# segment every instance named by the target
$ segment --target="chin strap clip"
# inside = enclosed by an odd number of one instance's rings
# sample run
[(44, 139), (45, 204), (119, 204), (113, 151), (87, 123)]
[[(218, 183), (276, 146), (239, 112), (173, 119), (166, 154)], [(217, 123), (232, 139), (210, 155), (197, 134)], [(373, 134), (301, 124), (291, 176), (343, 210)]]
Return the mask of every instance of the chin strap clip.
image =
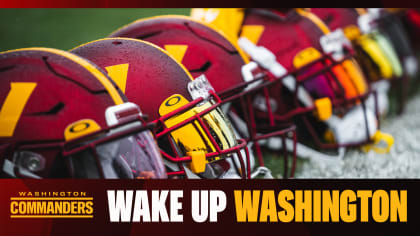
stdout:
[(191, 161), (189, 165), (189, 169), (194, 173), (196, 173), (196, 174), (205, 172), (206, 164), (206, 154), (204, 151), (198, 150), (200, 151), (192, 151), (187, 153), (188, 156), (191, 156)]
[(372, 150), (380, 154), (385, 154), (390, 152), (390, 150), (394, 143), (394, 139), (392, 135), (378, 131), (372, 136), (373, 143), (371, 144), (364, 145), (361, 149), (366, 153)]
[(273, 179), (274, 177), (272, 175), (271, 170), (264, 166), (258, 166), (255, 171), (251, 174), (251, 179), (253, 179), (259, 176), (262, 176), (263, 179)]

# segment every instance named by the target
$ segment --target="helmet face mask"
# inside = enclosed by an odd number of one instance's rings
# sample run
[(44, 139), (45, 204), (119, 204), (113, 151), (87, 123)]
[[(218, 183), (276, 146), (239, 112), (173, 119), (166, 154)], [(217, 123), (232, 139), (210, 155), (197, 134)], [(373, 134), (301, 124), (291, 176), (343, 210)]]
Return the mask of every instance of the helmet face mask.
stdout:
[[(322, 39), (326, 36), (335, 36), (330, 34), (326, 35), (322, 33), (322, 25), (317, 33), (315, 20), (313, 24), (311, 18), (302, 13), (294, 14), (294, 22), (280, 17), (276, 24), (264, 18), (270, 11), (263, 13), (259, 10), (251, 10), (245, 18), (243, 27), (263, 24), (267, 33), (260, 35), (259, 44), (264, 45), (256, 48), (260, 51), (264, 50), (276, 49), (272, 53), (276, 61), (284, 64), (277, 67), (285, 67), (283, 74), (274, 77), (281, 80), (276, 89), (284, 94), (276, 101), (281, 103), (280, 99), (289, 104), (294, 104), (289, 109), (277, 110), (275, 115), (267, 115), (275, 118), (279, 122), (291, 119), (298, 123), (299, 140), (310, 140), (320, 149), (327, 149), (345, 147), (358, 146), (372, 142), (372, 138), (379, 126), (377, 116), (377, 109), (375, 105), (368, 109), (364, 103), (368, 97), (373, 96), (360, 69), (353, 59), (351, 48), (344, 47), (339, 61), (333, 57), (337, 58), (334, 50), (330, 54), (321, 53)], [(308, 30), (312, 24), (312, 31), (304, 31), (306, 35), (300, 32), (302, 38), (301, 43), (296, 45), (286, 53), (278, 54), (282, 49), (281, 42), (274, 43), (275, 39), (290, 32), (288, 26), (294, 24)], [(341, 127), (344, 123), (364, 134), (352, 139)], [(356, 117), (365, 117), (359, 122), (351, 123), (347, 114)], [(327, 144), (324, 136), (327, 131), (335, 136), (335, 140), (330, 140)], [(257, 49), (244, 50), (253, 57), (252, 52)], [(287, 91), (281, 90), (280, 82), (284, 84)], [(353, 110), (362, 110), (361, 115), (357, 115)], [(330, 100), (324, 106), (318, 107), (326, 100)], [(319, 115), (326, 109), (328, 115)], [(277, 35), (269, 34), (276, 29)], [(277, 17), (273, 12), (271, 17)], [(299, 19), (298, 14), (303, 14)], [(308, 137), (303, 136), (306, 132)], [(271, 73), (270, 68), (266, 69)], [(259, 64), (264, 66), (264, 62)], [(308, 38), (305, 42), (304, 37)], [(277, 97), (274, 94), (270, 96)]]
[[(322, 19), (331, 19), (325, 23), (333, 30), (342, 28), (346, 35), (351, 40), (355, 53), (355, 57), (360, 64), (369, 81), (373, 90), (377, 91), (379, 99), (379, 111), (380, 115), (384, 115), (389, 111), (388, 92), (395, 92), (399, 93), (397, 112), (401, 113), (404, 109), (409, 77), (413, 76), (417, 70), (417, 63), (407, 35), (403, 28), (399, 19), (391, 14), (387, 14), (385, 10), (376, 9), (328, 8), (315, 8), (310, 10)], [(400, 91), (395, 90), (400, 87)]]
[[(64, 145), (65, 150), (63, 154), (67, 161), (73, 176), (77, 178), (126, 178), (133, 179), (166, 178), (166, 174), (160, 156), (158, 149), (151, 133), (154, 126), (150, 125), (143, 126), (144, 121), (135, 118), (127, 123), (119, 124), (109, 128), (106, 132), (102, 131), (89, 137), (83, 137), (79, 140), (70, 141)], [(100, 165), (90, 168), (95, 163), (99, 163)]]
[[(333, 70), (337, 66), (341, 65), (341, 61), (334, 61), (330, 56), (326, 55), (324, 57), (304, 66), (300, 70), (289, 73), (280, 78), (270, 79), (271, 75), (267, 74), (262, 76), (264, 82), (250, 90), (247, 91), (245, 100), (251, 101), (248, 114), (253, 114), (255, 118), (248, 118), (247, 120), (256, 120), (256, 128), (254, 132), (263, 132), (271, 127), (266, 124), (299, 123), (298, 130), (300, 135), (305, 135), (310, 136), (313, 142), (322, 149), (335, 149), (341, 147), (359, 146), (363, 144), (368, 143), (372, 134), (368, 135), (368, 131), (364, 129), (366, 137), (360, 141), (352, 143), (326, 143), (323, 137), (317, 134), (324, 133), (328, 127), (319, 123), (320, 121), (317, 114), (317, 108), (314, 103), (308, 105), (298, 94), (299, 89), (306, 91), (313, 100), (328, 98), (331, 104), (332, 114), (342, 118), (356, 106), (361, 106), (365, 112), (367, 108), (364, 104), (365, 100), (370, 96), (370, 92), (363, 94), (352, 94), (346, 93), (346, 89), (342, 87)], [(284, 82), (286, 78), (294, 79), (295, 89), (291, 90)], [(278, 91), (282, 91), (280, 98), (287, 104), (295, 104), (292, 106), (278, 105)], [(328, 66), (317, 67), (317, 63), (321, 63)], [(369, 126), (364, 124), (361, 128), (366, 128)]]
[[(73, 49), (71, 51), (92, 61), (99, 66), (107, 70), (111, 77), (121, 86), (116, 75), (112, 76), (112, 66), (127, 65), (128, 70), (123, 90), (127, 96), (129, 100), (141, 106), (143, 111), (149, 115), (151, 120), (157, 126), (154, 130), (165, 164), (168, 169), (168, 176), (194, 178), (226, 178), (228, 172), (235, 171), (235, 177), (249, 178), (244, 160), (249, 160), (246, 141), (237, 139), (228, 121), (223, 114), (220, 108), (220, 100), (204, 77), (194, 81), (188, 72), (168, 54), (156, 46), (143, 41), (125, 38), (110, 38), (95, 41)], [(237, 170), (233, 170), (231, 165), (224, 160), (234, 158), (240, 163)]]
[[(256, 72), (243, 74), (244, 81), (251, 81), (256, 78), (260, 81), (251, 86), (243, 95), (254, 93), (256, 97), (248, 96), (247, 100), (248, 104), (242, 105), (244, 111), (248, 105), (248, 112), (242, 112), (242, 116), (251, 114), (256, 117), (243, 118), (251, 121), (251, 133), (270, 132), (270, 126), (286, 122), (296, 124), (298, 135), (298, 155), (302, 157), (320, 156), (327, 157), (313, 152), (307, 153), (308, 147), (301, 146), (302, 142), (319, 150), (334, 149), (343, 154), (342, 147), (350, 147), (377, 142), (373, 138), (378, 132), (379, 125), (378, 114), (378, 109), (375, 92), (371, 91), (362, 71), (354, 60), (351, 45), (341, 32), (329, 32), (328, 28), (318, 19), (306, 11), (290, 9), (286, 12), (264, 9), (248, 9), (242, 11), (241, 30), (237, 31), (238, 42), (241, 47), (260, 68), (253, 67)], [(332, 49), (324, 48), (323, 39), (332, 47), (331, 41), (337, 43)], [(278, 141), (276, 145), (267, 145), (272, 148), (285, 147)], [(357, 130), (357, 135), (352, 136), (348, 130)], [(228, 27), (222, 25), (224, 29), (237, 28), (237, 26)], [(270, 124), (266, 129), (259, 124)], [(258, 72), (261, 76), (249, 76)], [(223, 8), (218, 14), (224, 14)], [(212, 22), (219, 23), (217, 19)], [(268, 140), (267, 143), (275, 143)], [(254, 109), (249, 104), (254, 105)]]
[[(4, 76), (2, 81), (7, 91), (9, 81), (20, 81), (14, 83), (33, 83), (35, 88), (27, 103), (22, 109), (22, 114), (16, 124), (16, 128), (10, 136), (0, 137), (0, 143), (2, 147), (1, 173), (3, 177), (37, 178), (167, 178), (161, 159), (151, 132), (153, 125), (146, 125), (137, 106), (126, 102), (112, 86), (110, 80), (92, 64), (72, 54), (60, 50), (41, 48), (31, 48), (11, 51), (0, 54), (0, 65), (14, 64), (19, 70), (10, 69)], [(30, 112), (55, 103), (59, 100), (61, 107), (45, 112)], [(97, 107), (73, 106), (73, 103), (77, 103), (83, 98), (90, 101)], [(36, 71), (40, 75), (27, 77), (25, 71)], [(50, 85), (54, 88), (54, 92), (44, 93)], [(61, 96), (64, 91), (72, 94), (71, 99), (66, 96)], [(104, 91), (99, 95), (90, 92), (97, 89)], [(48, 60), (49, 67), (45, 66), (42, 60)], [(8, 103), (8, 96), (3, 105)], [(56, 74), (49, 71), (55, 70)], [(63, 79), (65, 73), (67, 79)]]
[[(158, 125), (156, 135), (158, 141), (162, 138), (166, 138), (166, 143), (177, 144), (171, 146), (171, 155), (162, 150), (163, 156), (178, 164), (178, 167), (184, 175), (186, 174), (184, 166), (188, 162), (192, 162), (188, 169), (192, 169), (191, 165), (197, 165), (200, 170), (206, 169), (200, 175), (206, 178), (219, 178), (223, 176), (231, 166), (226, 162), (220, 159), (231, 158), (236, 158), (241, 162), (240, 167), (235, 169), (239, 176), (250, 178), (240, 173), (249, 173), (245, 169), (244, 157), (241, 153), (241, 149), (247, 149), (245, 140), (237, 140), (232, 130), (230, 122), (225, 117), (220, 108), (221, 103), (220, 99), (212, 90), (208, 90), (209, 95), (206, 99), (200, 97), (193, 101), (175, 109), (166, 115), (161, 116), (156, 122)], [(205, 155), (206, 163), (199, 160), (197, 155)], [(172, 126), (167, 121), (175, 118), (177, 120)], [(168, 175), (178, 174), (180, 172), (168, 172)], [(175, 97), (170, 97), (169, 101)]]

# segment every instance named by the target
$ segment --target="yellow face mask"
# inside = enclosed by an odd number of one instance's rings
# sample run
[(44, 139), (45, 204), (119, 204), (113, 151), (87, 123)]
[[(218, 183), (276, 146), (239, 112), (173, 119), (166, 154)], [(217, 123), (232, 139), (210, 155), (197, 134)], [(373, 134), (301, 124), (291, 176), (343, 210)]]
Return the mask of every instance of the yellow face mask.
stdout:
[[(223, 157), (218, 156), (210, 158), (206, 158), (206, 154), (231, 148), (238, 144), (230, 123), (225, 117), (220, 108), (215, 108), (206, 114), (200, 116), (202, 123), (197, 119), (195, 119), (178, 128), (170, 133), (171, 137), (177, 145), (181, 153), (186, 156), (189, 156), (193, 159), (189, 165), (190, 170), (195, 173), (204, 173), (207, 164), (218, 160)], [(172, 117), (164, 121), (165, 125), (169, 128), (181, 123), (194, 116), (211, 108), (214, 102), (210, 101), (207, 101)], [(188, 104), (190, 102), (180, 94), (175, 94), (163, 101), (159, 109), (160, 116), (163, 116), (180, 108)]]
[(366, 34), (361, 34), (361, 33), (356, 26), (350, 25), (345, 28), (344, 31), (347, 37), (352, 41), (357, 53), (358, 60), (361, 61), (369, 78), (374, 81), (381, 79), (390, 79), (394, 77), (400, 77), (402, 74), (402, 67), (395, 50), (387, 38), (386, 38), (376, 30)]
[[(352, 59), (346, 59), (339, 64), (332, 66), (331, 71), (335, 76), (342, 87), (347, 98), (351, 98), (356, 97), (367, 92), (368, 88), (365, 78), (362, 72), (357, 63)], [(301, 51), (294, 57), (293, 62), (294, 67), (298, 69), (303, 67), (321, 58), (321, 53), (313, 47), (309, 47)]]

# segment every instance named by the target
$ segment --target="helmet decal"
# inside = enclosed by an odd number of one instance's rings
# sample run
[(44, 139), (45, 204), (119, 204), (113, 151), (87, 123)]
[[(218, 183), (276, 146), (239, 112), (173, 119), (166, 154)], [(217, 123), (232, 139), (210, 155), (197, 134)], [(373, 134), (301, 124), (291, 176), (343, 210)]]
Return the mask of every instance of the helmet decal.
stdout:
[(164, 45), (164, 49), (171, 55), (180, 63), (182, 63), (182, 61), (186, 52), (188, 48), (188, 45)]
[(189, 101), (181, 95), (179, 94), (175, 94), (171, 96), (163, 101), (159, 108), (159, 114), (162, 116), (167, 114), (189, 103)]
[(307, 47), (309, 48), (304, 49), (297, 53), (293, 59), (293, 62), (294, 68), (300, 68), (316, 60), (321, 58), (321, 53), (316, 49), (312, 47)]
[(260, 37), (264, 31), (264, 26), (262, 25), (244, 25), (242, 28), (240, 37), (244, 37), (251, 41), (252, 43), (257, 44), (260, 38)]
[(353, 40), (360, 36), (361, 34), (360, 29), (355, 25), (349, 25), (345, 27), (344, 26), (343, 31), (345, 35), (349, 40)]
[(208, 8), (193, 8), (190, 15), (193, 19), (200, 20), (215, 26), (222, 31), (228, 35), (234, 37), (238, 35), (241, 30), (242, 22), (245, 16), (245, 10), (241, 8), (220, 8), (216, 9)]
[(94, 120), (90, 119), (85, 119), (77, 121), (76, 121), (66, 127), (64, 134), (65, 140), (68, 141), (76, 138), (81, 137), (86, 135), (100, 130), (101, 128), (100, 127)]
[(108, 74), (114, 81), (122, 91), (124, 93), (125, 93), (126, 87), (127, 77), (129, 66), (129, 65), (127, 62), (126, 64), (122, 64), (110, 66), (105, 67), (106, 70)]
[(0, 137), (9, 137), (13, 136), (14, 130), (26, 104), (37, 84), (35, 83), (23, 82), (18, 83), (11, 83), (10, 85), (11, 89), (6, 98), (0, 111)]

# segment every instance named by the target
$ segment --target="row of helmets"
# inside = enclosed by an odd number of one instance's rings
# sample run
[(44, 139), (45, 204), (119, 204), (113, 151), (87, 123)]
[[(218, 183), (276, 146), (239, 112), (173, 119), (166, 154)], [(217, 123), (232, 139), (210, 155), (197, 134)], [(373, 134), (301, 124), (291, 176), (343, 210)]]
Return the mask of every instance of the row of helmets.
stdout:
[[(118, 178), (139, 179), (162, 178), (273, 178), (270, 170), (265, 166), (261, 148), (267, 148), (279, 153), (284, 157), (283, 177), (294, 177), (297, 157), (318, 159), (342, 158), (347, 148), (356, 147), (381, 153), (387, 153), (393, 144), (393, 136), (380, 131), (379, 119), (386, 114), (391, 80), (403, 83), (416, 72), (417, 62), (397, 13), (382, 10), (328, 9), (193, 9), (190, 16), (161, 16), (138, 20), (115, 31), (106, 38), (80, 45), (69, 52), (47, 48), (29, 48), (6, 51), (0, 54), (0, 165), (2, 177), (35, 178)], [(406, 45), (397, 47), (403, 40)]]

